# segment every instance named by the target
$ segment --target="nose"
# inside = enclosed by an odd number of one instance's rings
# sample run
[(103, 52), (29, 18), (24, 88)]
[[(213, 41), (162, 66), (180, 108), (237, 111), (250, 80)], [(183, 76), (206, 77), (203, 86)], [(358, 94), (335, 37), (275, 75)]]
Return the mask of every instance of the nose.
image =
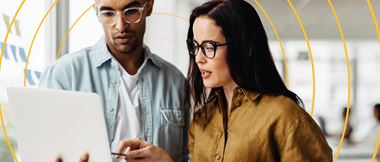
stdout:
[(202, 51), (203, 50), (198, 50), (195, 56), (195, 62), (198, 64), (203, 64), (207, 62), (207, 60)]
[(116, 21), (115, 28), (119, 30), (121, 32), (125, 31), (129, 24), (123, 19), (121, 15), (118, 15), (116, 19)]

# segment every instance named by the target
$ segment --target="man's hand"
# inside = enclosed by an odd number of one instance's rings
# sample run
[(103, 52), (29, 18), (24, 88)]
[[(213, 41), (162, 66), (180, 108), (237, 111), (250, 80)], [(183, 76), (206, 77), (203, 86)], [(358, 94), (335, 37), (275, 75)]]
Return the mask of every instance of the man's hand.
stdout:
[[(154, 145), (150, 144), (145, 141), (134, 138), (136, 139), (131, 139), (123, 141), (120, 146), (118, 150), (118, 153), (124, 153), (128, 155), (124, 158), (129, 162), (143, 162), (147, 161), (164, 162), (173, 162), (173, 161), (168, 153), (164, 150)], [(116, 157), (120, 159), (120, 156)], [(124, 151), (129, 150), (126, 152)]]
[[(90, 154), (86, 153), (84, 154), (83, 154), (78, 162), (88, 162), (89, 160), (89, 155)], [(61, 157), (57, 157), (59, 158), (56, 158), (55, 162), (63, 162), (62, 158)]]

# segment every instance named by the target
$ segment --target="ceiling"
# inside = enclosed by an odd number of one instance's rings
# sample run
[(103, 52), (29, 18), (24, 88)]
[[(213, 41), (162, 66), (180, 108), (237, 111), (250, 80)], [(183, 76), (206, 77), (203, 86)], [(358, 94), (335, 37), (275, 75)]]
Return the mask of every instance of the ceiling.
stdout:
[[(309, 39), (316, 40), (323, 39), (340, 40), (341, 38), (335, 19), (327, 0), (291, 0), (291, 1), (296, 9), (304, 26)], [(377, 40), (376, 29), (366, 0), (330, 0), (334, 6), (342, 27), (346, 40)], [(289, 5), (287, 0), (259, 0), (260, 3), (272, 20), (277, 30), (281, 39), (289, 39), (293, 40), (304, 39), (304, 36), (296, 17)], [(260, 9), (253, 0), (249, 1), (256, 9), (260, 16), (270, 39), (275, 39), (274, 33), (268, 21)], [(380, 23), (380, 0), (372, 0), (371, 3), (377, 18), (377, 22)], [(204, 0), (195, 0), (199, 3), (204, 2)]]

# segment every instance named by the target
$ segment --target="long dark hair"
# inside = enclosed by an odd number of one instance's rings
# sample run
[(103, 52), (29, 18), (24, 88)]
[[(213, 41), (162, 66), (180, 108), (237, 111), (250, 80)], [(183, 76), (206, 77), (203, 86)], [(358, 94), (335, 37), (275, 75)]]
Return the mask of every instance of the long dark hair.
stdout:
[[(194, 39), (193, 26), (194, 22), (197, 17), (205, 15), (212, 19), (223, 29), (223, 33), (228, 45), (228, 52), (227, 57), (228, 67), (231, 73), (232, 79), (236, 82), (238, 86), (253, 92), (257, 92), (268, 95), (283, 95), (288, 97), (303, 108), (303, 102), (297, 95), (286, 88), (275, 66), (268, 44), (268, 40), (265, 31), (258, 14), (252, 6), (247, 2), (243, 0), (211, 0), (193, 9), (190, 19), (190, 25), (188, 31), (187, 39)], [(207, 98), (206, 89), (203, 84), (200, 71), (195, 61), (195, 56), (190, 55), (190, 59), (187, 84), (187, 89), (194, 101), (194, 108), (205, 105)]]

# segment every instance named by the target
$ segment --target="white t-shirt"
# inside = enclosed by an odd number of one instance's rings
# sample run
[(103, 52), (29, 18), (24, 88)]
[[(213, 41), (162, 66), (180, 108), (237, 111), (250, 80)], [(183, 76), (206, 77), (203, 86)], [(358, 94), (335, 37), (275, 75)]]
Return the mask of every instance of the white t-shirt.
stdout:
[[(140, 129), (141, 124), (140, 117), (139, 100), (138, 96), (139, 92), (138, 87), (138, 76), (140, 69), (138, 71), (135, 75), (131, 75), (127, 72), (124, 69), (116, 60), (112, 61), (119, 66), (120, 72), (120, 82), (118, 102), (118, 111), (116, 115), (115, 128), (114, 139), (111, 144), (111, 152), (116, 152), (119, 146), (121, 141), (131, 138), (140, 137)], [(124, 162), (123, 157), (118, 160), (115, 159), (115, 156), (113, 156), (113, 162)]]

